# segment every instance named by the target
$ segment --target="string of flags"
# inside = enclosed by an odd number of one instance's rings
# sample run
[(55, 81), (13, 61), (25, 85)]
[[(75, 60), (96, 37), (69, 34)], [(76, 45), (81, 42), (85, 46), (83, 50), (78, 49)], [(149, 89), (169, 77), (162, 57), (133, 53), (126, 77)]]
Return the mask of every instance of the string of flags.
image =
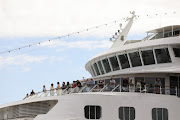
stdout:
[[(27, 45), (13, 49), (12, 49), (6, 51), (0, 52), (0, 56), (1, 54), (10, 53), (14, 51), (18, 51), (23, 49), (28, 48), (39, 45), (45, 43), (50, 42), (54, 40), (58, 40), (56, 39), (61, 40), (63, 38), (72, 36), (73, 35), (80, 34), (84, 32), (88, 32), (95, 29), (99, 29), (103, 27), (108, 26), (110, 24), (117, 23), (121, 21), (127, 22), (128, 17), (120, 19), (119, 19), (112, 22), (111, 22), (97, 26), (89, 28), (79, 31), (71, 33), (61, 36), (56, 37), (51, 39), (40, 42), (35, 43)], [(135, 20), (139, 19), (140, 17), (143, 18), (143, 15), (139, 16), (141, 15), (136, 15)], [(169, 13), (162, 13), (164, 14), (160, 13), (162, 14), (154, 14), (155, 16), (162, 15), (166, 15)], [(152, 15), (144, 15), (144, 17), (147, 17), (145, 18), (150, 17), (150, 19)], [(173, 14), (176, 14), (176, 12), (173, 12)]]

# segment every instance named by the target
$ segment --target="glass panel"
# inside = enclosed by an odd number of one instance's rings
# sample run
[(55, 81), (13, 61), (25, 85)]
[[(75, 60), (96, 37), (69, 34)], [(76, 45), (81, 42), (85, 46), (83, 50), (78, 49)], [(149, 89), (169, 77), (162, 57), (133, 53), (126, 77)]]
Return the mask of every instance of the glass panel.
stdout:
[(154, 77), (145, 77), (145, 81), (148, 86), (147, 87), (148, 93), (154, 93), (154, 89), (156, 78)]
[(135, 118), (135, 109), (132, 107), (130, 107), (130, 120), (134, 120)]
[(101, 107), (100, 106), (96, 106), (96, 119), (100, 119), (101, 115)]
[(122, 120), (123, 120), (123, 116), (124, 118), (123, 113), (123, 107), (120, 107), (119, 110), (119, 119)]
[(102, 59), (106, 72), (107, 73), (111, 71), (111, 70), (108, 60), (109, 59), (104, 59), (103, 61)]
[(129, 68), (130, 67), (128, 59), (127, 54), (123, 54), (118, 56), (121, 64), (122, 69)]
[(102, 66), (101, 61), (98, 61), (98, 64), (102, 74), (104, 74), (105, 73)]
[(113, 69), (113, 71), (119, 70), (120, 69), (119, 66), (117, 59), (117, 57), (115, 55), (114, 57), (110, 57), (110, 61)]
[(163, 119), (162, 118), (162, 114), (163, 116), (162, 112), (162, 108), (157, 108), (158, 120), (165, 120)]
[(153, 50), (148, 50), (146, 51), (141, 51), (144, 64), (144, 65), (148, 65), (155, 64), (154, 55), (153, 54)]
[(94, 76), (96, 76), (95, 72), (92, 66), (91, 67), (92, 71)]
[(170, 76), (170, 87), (171, 85), (170, 89), (170, 93), (171, 95), (175, 95), (176, 93), (175, 87), (178, 86), (178, 76)]
[(129, 107), (124, 107), (125, 116), (125, 120), (129, 120)]
[(152, 118), (153, 120), (157, 120), (156, 113), (156, 108), (153, 108), (152, 111)]
[(133, 53), (129, 53), (131, 61), (133, 67), (140, 66), (142, 66), (139, 54), (139, 52), (135, 52)]
[(167, 109), (163, 109), (163, 120), (168, 120), (168, 110)]
[(180, 48), (173, 48), (173, 49), (175, 56), (176, 57), (180, 57)]
[(90, 119), (95, 119), (95, 106), (90, 106)]
[(167, 63), (171, 62), (171, 59), (169, 53), (168, 48), (165, 48), (161, 49), (155, 49), (156, 56), (158, 64), (159, 63)]
[(85, 118), (89, 119), (89, 106), (85, 106), (84, 111)]
[(101, 75), (100, 74), (98, 67), (96, 63), (94, 63), (94, 67), (96, 71), (97, 75)]

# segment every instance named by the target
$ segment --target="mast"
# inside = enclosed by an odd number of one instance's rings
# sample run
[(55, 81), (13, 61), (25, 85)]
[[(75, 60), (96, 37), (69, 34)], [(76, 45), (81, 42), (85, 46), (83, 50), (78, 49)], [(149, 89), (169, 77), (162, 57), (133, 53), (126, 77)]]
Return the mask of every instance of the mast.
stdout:
[[(116, 36), (118, 37), (114, 39), (116, 40), (112, 41), (114, 42), (112, 46), (111, 47), (111, 48), (118, 47), (124, 45), (124, 44), (126, 40), (126, 38), (132, 26), (134, 19), (136, 16), (134, 11), (129, 13), (133, 14), (132, 15), (132, 17), (130, 18), (126, 18), (126, 21), (129, 21), (127, 25), (126, 25), (124, 29), (122, 29), (122, 32), (118, 31), (119, 35)], [(120, 28), (121, 30), (121, 26), (122, 26), (120, 23)]]

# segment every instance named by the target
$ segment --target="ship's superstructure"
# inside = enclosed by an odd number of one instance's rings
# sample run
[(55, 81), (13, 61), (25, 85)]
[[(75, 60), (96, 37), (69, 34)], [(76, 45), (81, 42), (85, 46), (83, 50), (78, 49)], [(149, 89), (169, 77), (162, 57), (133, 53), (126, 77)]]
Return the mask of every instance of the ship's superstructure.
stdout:
[[(59, 90), (40, 92), (26, 98), (20, 101), (0, 106), (0, 120), (54, 120), (83, 120), (90, 119), (113, 120), (179, 120), (180, 116), (179, 112), (180, 110), (180, 66), (180, 25), (176, 25), (168, 26), (148, 31), (146, 37), (140, 40), (126, 40), (129, 31), (130, 31), (133, 21), (136, 16), (134, 12), (132, 12), (132, 17), (126, 19), (128, 22), (124, 29), (120, 28), (116, 34), (115, 32), (114, 40), (110, 39), (113, 43), (110, 49), (98, 54), (88, 61), (85, 66), (86, 70), (90, 73), (95, 81), (95, 84), (89, 84), (85, 81), (82, 81), (83, 85), (81, 88), (77, 86), (73, 88), (69, 87), (63, 90)], [(116, 82), (114, 84), (110, 83), (112, 79)], [(124, 84), (126, 78), (128, 84)], [(101, 79), (102, 83), (98, 84)]]

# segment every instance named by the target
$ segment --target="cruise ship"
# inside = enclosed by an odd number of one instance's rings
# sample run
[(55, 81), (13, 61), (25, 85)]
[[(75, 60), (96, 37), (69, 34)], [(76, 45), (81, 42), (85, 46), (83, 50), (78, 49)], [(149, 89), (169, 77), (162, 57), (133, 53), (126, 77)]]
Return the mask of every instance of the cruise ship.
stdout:
[(109, 49), (96, 55), (85, 64), (85, 68), (92, 76), (92, 84), (88, 81), (81, 81), (82, 85), (83, 86), (69, 87), (65, 89), (60, 89), (52, 91), (40, 92), (26, 98), (22, 100), (6, 104), (0, 106), (0, 120), (85, 120), (89, 119), (110, 120), (179, 120), (180, 118), (180, 73), (180, 25), (175, 25), (167, 26), (147, 31), (147, 36), (139, 40), (126, 40), (127, 36), (132, 26), (136, 16), (134, 12), (132, 12), (132, 16), (126, 19), (127, 23), (123, 29), (120, 24), (120, 28), (111, 40), (113, 43)]

